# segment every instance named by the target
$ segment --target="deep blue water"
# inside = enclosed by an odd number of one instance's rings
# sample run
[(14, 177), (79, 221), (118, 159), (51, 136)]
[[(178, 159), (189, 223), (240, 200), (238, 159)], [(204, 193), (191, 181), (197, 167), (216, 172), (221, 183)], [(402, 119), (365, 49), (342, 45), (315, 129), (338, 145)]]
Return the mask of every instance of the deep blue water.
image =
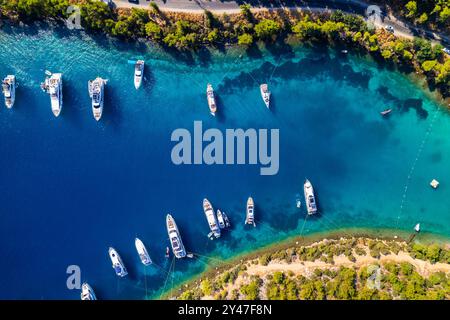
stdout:
[[(154, 48), (96, 40), (82, 34), (67, 34), (63, 31), (38, 31), (34, 29), (9, 29), (0, 31), (0, 75), (16, 74), (19, 84), (15, 109), (0, 108), (0, 244), (0, 299), (79, 299), (79, 291), (66, 289), (67, 265), (80, 265), (83, 281), (89, 282), (101, 299), (118, 299), (158, 297), (156, 292), (202, 270), (206, 264), (294, 235), (346, 227), (395, 228), (409, 230), (420, 220), (424, 231), (450, 237), (449, 198), (450, 116), (403, 75), (379, 67), (373, 62), (353, 56), (343, 56), (327, 50), (298, 49), (280, 56), (266, 52), (257, 57), (240, 56), (239, 52), (206, 56), (202, 61), (179, 59)], [(204, 128), (280, 128), (280, 172), (274, 176), (259, 176), (259, 166), (174, 166), (170, 160), (172, 131), (177, 128), (192, 129), (194, 120), (202, 120)], [(163, 258), (168, 244), (165, 223), (166, 213), (173, 213), (187, 249), (197, 254), (194, 260), (175, 261), (173, 277), (167, 278), (165, 272), (173, 260)], [(204, 197), (229, 214), (233, 229), (214, 242), (207, 239), (208, 228), (201, 206)], [(46, 70), (64, 73), (64, 106), (60, 119), (52, 116), (48, 96), (38, 88)], [(97, 76), (108, 79), (104, 118), (98, 123), (92, 118), (86, 81)], [(310, 178), (317, 191), (321, 214), (305, 221), (304, 207), (295, 209), (296, 194), (301, 194), (304, 177)], [(107, 252), (109, 246), (115, 246), (130, 271), (127, 279), (118, 279), (113, 272)], [(141, 91), (133, 88), (133, 66), (126, 62), (141, 57), (147, 62), (146, 80)], [(143, 240), (158, 267), (142, 267), (134, 248), (135, 235)], [(213, 83), (219, 98), (219, 114), (215, 119), (209, 115), (205, 95), (207, 82)], [(250, 194), (255, 199), (257, 228), (244, 228), (245, 201)], [(258, 84), (268, 81), (273, 97), (273, 109), (269, 112), (260, 100)], [(389, 106), (395, 109), (389, 119), (382, 119), (378, 113)], [(439, 190), (432, 190), (428, 184), (434, 177), (442, 182)]]

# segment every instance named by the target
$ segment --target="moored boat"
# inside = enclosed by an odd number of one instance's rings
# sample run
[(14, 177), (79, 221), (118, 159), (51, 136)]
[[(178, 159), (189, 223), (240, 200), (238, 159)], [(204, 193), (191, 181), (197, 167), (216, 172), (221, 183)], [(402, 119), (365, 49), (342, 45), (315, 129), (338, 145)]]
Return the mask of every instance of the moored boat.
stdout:
[(256, 224), (254, 218), (254, 202), (252, 197), (249, 197), (247, 201), (246, 214), (245, 224), (250, 224), (256, 227)]
[(317, 207), (314, 192), (313, 186), (312, 185), (308, 179), (306, 179), (304, 183), (304, 193), (306, 206), (308, 215), (312, 215), (316, 213), (317, 213)]
[(166, 225), (169, 238), (172, 249), (173, 252), (176, 258), (184, 258), (186, 255), (186, 251), (182, 242), (181, 237), (179, 233), (179, 231), (174, 219), (170, 214), (167, 214), (166, 219)]
[(112, 262), (112, 266), (117, 276), (121, 277), (125, 277), (128, 273), (126, 268), (122, 261), (122, 260), (120, 256), (114, 248), (110, 247), (108, 253), (109, 251), (109, 255)]
[(63, 104), (62, 78), (62, 73), (52, 73), (48, 72), (49, 75), (41, 85), (42, 90), (50, 95), (51, 104), (51, 108), (53, 113), (55, 117), (59, 116), (61, 112)]
[(301, 203), (300, 194), (296, 194), (296, 207), (299, 208), (301, 207)]
[(217, 220), (220, 228), (223, 229), (226, 227), (225, 221), (223, 217), (222, 213), (218, 208), (217, 213)]
[(85, 300), (83, 301), (90, 300), (97, 300), (95, 293), (91, 286), (87, 283), (83, 283), (81, 287), (81, 300)]
[(138, 60), (135, 65), (134, 81), (134, 85), (136, 89), (139, 89), (142, 85), (143, 77), (144, 73), (145, 63), (143, 60)]
[(207, 98), (208, 104), (210, 111), (211, 115), (215, 116), (217, 109), (217, 107), (214, 92), (213, 88), (211, 84), (208, 84), (207, 87)]
[(261, 84), (260, 86), (260, 90), (262, 98), (267, 108), (270, 108), (270, 96), (271, 94), (268, 89), (268, 85), (266, 84)]
[(16, 81), (15, 75), (8, 75), (3, 79), (2, 84), (2, 92), (4, 96), (5, 102), (5, 106), (10, 110), (13, 106), (15, 101), (15, 97)]
[(392, 111), (392, 109), (388, 108), (390, 109), (387, 109), (383, 111), (382, 111), (379, 113), (383, 116), (386, 116), (390, 114)]
[(224, 220), (225, 226), (227, 228), (229, 228), (231, 225), (228, 217), (225, 212), (222, 212), (222, 216)]
[(142, 241), (138, 238), (135, 238), (135, 246), (142, 263), (146, 266), (152, 264), (152, 261), (145, 246)]
[(89, 95), (92, 101), (92, 109), (93, 115), (95, 120), (98, 121), (101, 119), (103, 111), (104, 103), (104, 93), (105, 85), (107, 81), (99, 77), (98, 77), (94, 80), (92, 80), (88, 81), (88, 85)]
[(417, 223), (414, 228), (414, 229), (418, 234), (420, 231), (420, 223)]
[(215, 238), (219, 238), (221, 234), (219, 225), (215, 215), (214, 212), (213, 208), (210, 202), (206, 199), (204, 199), (203, 202), (203, 209), (208, 222), (209, 227), (211, 231), (212, 232), (208, 234), (208, 237), (212, 238), (213, 235)]

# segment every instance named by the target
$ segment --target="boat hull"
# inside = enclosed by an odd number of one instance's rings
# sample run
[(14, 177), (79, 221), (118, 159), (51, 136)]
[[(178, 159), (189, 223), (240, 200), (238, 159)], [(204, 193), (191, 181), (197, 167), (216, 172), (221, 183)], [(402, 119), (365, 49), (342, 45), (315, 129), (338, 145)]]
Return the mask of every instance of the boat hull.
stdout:
[(254, 225), (252, 226), (256, 227), (256, 224), (254, 218), (254, 202), (252, 198), (253, 197), (249, 197), (247, 203), (246, 217), (245, 224)]
[(114, 248), (109, 248), (109, 254), (112, 264), (112, 266), (117, 276), (121, 277), (125, 277), (128, 273), (126, 268), (123, 263), (121, 258), (117, 252)]
[(186, 257), (186, 251), (185, 249), (175, 221), (169, 213), (166, 217), (166, 225), (169, 238), (172, 249), (172, 251), (176, 258), (180, 259)]
[(221, 235), (220, 228), (212, 206), (210, 202), (206, 199), (204, 199), (203, 202), (203, 209), (209, 226), (211, 231), (211, 236), (212, 234), (215, 238), (219, 238)]
[(207, 87), (207, 92), (206, 90), (207, 96), (208, 106), (210, 110), (211, 115), (215, 116), (217, 111), (217, 107), (215, 98), (214, 91), (211, 84), (208, 84)]
[(7, 89), (6, 91), (3, 90), (4, 97), (5, 103), (6, 108), (11, 109), (13, 106), (15, 102), (15, 98), (16, 80), (14, 75), (8, 75), (3, 81), (6, 83)]
[(142, 85), (142, 83), (144, 72), (145, 66), (145, 62), (141, 60), (138, 60), (135, 66), (134, 83), (134, 85), (136, 90), (140, 89)]
[(145, 246), (141, 240), (137, 238), (135, 240), (135, 246), (142, 263), (146, 266), (152, 264), (152, 261)]
[(313, 215), (317, 213), (317, 206), (313, 187), (309, 180), (307, 179), (306, 178), (304, 185), (304, 192), (306, 207), (308, 215)]
[(81, 296), (81, 300), (87, 301), (88, 300), (97, 300), (96, 296), (94, 291), (88, 283), (83, 283), (82, 286), (81, 291), (82, 289)]
[(217, 220), (220, 228), (223, 229), (226, 227), (225, 221), (221, 211), (219, 210), (217, 210)]

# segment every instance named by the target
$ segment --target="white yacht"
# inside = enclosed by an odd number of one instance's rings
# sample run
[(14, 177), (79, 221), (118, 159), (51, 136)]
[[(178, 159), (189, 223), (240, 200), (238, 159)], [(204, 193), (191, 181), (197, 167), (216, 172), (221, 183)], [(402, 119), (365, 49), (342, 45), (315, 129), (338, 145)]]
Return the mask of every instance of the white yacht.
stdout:
[(216, 101), (215, 99), (214, 92), (213, 88), (211, 84), (208, 84), (207, 87), (207, 98), (208, 104), (210, 111), (211, 115), (215, 116), (217, 109)]
[(266, 84), (261, 84), (260, 86), (260, 90), (262, 98), (267, 108), (270, 108), (270, 96), (271, 94), (268, 89), (268, 85)]
[(226, 227), (225, 221), (221, 211), (219, 210), (217, 210), (217, 220), (220, 228), (223, 229)]
[(308, 215), (312, 215), (317, 213), (317, 206), (315, 198), (313, 186), (312, 185), (308, 179), (306, 179), (304, 183), (304, 193), (306, 206)]
[(92, 107), (93, 115), (96, 121), (100, 120), (102, 116), (104, 104), (104, 94), (105, 86), (107, 82), (106, 80), (99, 77), (98, 77), (94, 80), (90, 80), (88, 81), (88, 85), (89, 95), (92, 100)]
[(112, 266), (117, 276), (121, 277), (125, 277), (128, 273), (122, 261), (122, 260), (117, 252), (114, 248), (110, 247), (109, 250), (109, 255), (112, 262)]
[(57, 73), (51, 74), (46, 78), (44, 83), (41, 84), (41, 88), (50, 95), (51, 105), (52, 111), (56, 118), (59, 116), (62, 108), (63, 103), (62, 80), (62, 73)]
[(143, 78), (144, 74), (145, 62), (142, 60), (138, 60), (135, 65), (134, 81), (134, 85), (136, 89), (139, 89), (142, 85)]
[(13, 107), (15, 101), (15, 97), (16, 81), (15, 75), (7, 75), (2, 82), (2, 90), (4, 97), (5, 101), (5, 105), (9, 110)]
[(83, 283), (81, 289), (81, 300), (97, 300), (96, 296), (93, 290), (89, 284), (87, 283)]
[(210, 202), (206, 199), (204, 199), (203, 202), (203, 209), (209, 225), (211, 231), (212, 232), (208, 234), (208, 237), (213, 238), (212, 236), (216, 237), (214, 238), (219, 238), (221, 234), (220, 232), (220, 228), (217, 221), (213, 208)]
[(169, 238), (171, 244), (172, 250), (176, 258), (182, 258), (186, 257), (186, 251), (183, 244), (176, 224), (174, 219), (173, 218), (169, 213), (166, 217), (166, 225)]
[(254, 202), (252, 198), (253, 197), (249, 197), (247, 201), (247, 205), (246, 214), (245, 224), (250, 224), (256, 227), (256, 225), (254, 219)]
[(135, 246), (140, 258), (142, 263), (146, 266), (152, 264), (152, 261), (145, 246), (141, 240), (137, 238), (135, 238)]

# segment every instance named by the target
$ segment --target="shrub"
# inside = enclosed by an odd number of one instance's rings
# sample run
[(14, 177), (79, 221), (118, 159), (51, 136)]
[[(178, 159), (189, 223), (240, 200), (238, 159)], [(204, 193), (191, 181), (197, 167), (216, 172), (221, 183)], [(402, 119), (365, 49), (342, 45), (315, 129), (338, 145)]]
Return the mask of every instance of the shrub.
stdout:
[(276, 35), (280, 32), (281, 28), (280, 24), (277, 22), (273, 20), (269, 19), (265, 19), (255, 25), (255, 32), (257, 36), (261, 39), (267, 39)]

